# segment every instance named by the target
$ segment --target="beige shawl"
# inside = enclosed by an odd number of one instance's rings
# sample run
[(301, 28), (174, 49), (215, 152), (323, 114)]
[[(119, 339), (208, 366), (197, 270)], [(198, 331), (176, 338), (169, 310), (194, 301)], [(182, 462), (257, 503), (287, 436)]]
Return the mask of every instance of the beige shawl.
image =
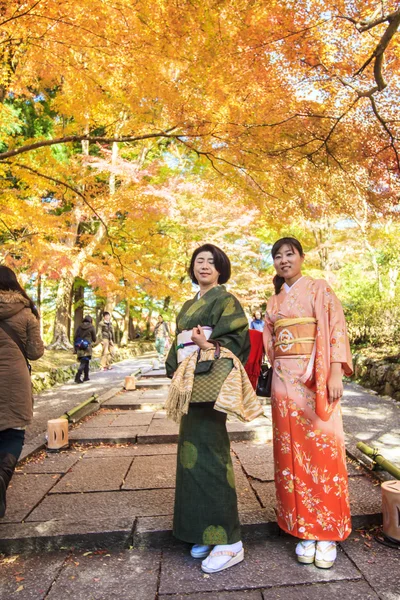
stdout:
[[(246, 372), (240, 360), (228, 349), (221, 347), (220, 358), (229, 358), (233, 360), (233, 368), (223, 384), (214, 407), (218, 411), (237, 417), (241, 421), (250, 421), (264, 414), (262, 405), (257, 397)], [(168, 417), (179, 423), (183, 415), (188, 413), (194, 380), (194, 373), (197, 362), (197, 351), (196, 351), (181, 362), (173, 377), (165, 406)], [(214, 347), (200, 352), (199, 362), (213, 359), (215, 351)]]

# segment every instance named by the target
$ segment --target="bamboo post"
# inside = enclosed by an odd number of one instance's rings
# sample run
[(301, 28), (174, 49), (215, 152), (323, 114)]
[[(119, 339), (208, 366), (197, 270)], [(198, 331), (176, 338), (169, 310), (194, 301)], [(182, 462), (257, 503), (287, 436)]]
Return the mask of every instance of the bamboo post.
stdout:
[(400, 468), (399, 468), (388, 460), (383, 457), (379, 452), (378, 448), (372, 448), (362, 442), (357, 442), (357, 448), (362, 452), (369, 457), (378, 465), (394, 477), (400, 480)]

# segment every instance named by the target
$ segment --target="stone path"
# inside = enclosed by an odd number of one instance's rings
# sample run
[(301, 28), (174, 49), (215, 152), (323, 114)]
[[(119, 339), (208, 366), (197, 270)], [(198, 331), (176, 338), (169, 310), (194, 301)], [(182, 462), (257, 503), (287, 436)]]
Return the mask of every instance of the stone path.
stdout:
[(387, 397), (383, 397), (371, 390), (367, 390), (361, 386), (353, 383), (345, 385), (345, 393), (342, 404), (344, 427), (347, 437), (346, 444), (349, 450), (357, 457), (362, 455), (355, 447), (357, 442), (361, 441), (372, 447), (377, 447), (384, 457), (400, 468), (400, 402)]
[[(7, 553), (0, 561), (0, 597), (5, 599), (34, 600), (94, 599), (175, 600), (300, 600), (340, 594), (359, 600), (400, 600), (400, 552), (378, 544), (364, 529), (381, 521), (381, 496), (378, 482), (353, 460), (348, 463), (354, 534), (341, 546), (337, 563), (328, 571), (298, 564), (293, 557), (294, 539), (280, 534), (275, 520), (270, 408), (265, 406), (265, 416), (250, 424), (243, 424), (233, 421), (228, 424), (246, 555), (245, 561), (233, 569), (210, 576), (202, 572), (198, 562), (189, 556), (189, 545), (174, 541), (171, 534), (175, 473), (177, 426), (166, 418), (163, 408), (169, 384), (160, 374), (150, 372), (133, 393), (116, 389), (97, 412), (70, 429), (71, 448), (56, 454), (37, 453), (20, 466), (9, 489), (7, 515), (0, 522), (0, 551)], [(369, 428), (363, 410), (364, 394), (371, 403), (381, 400), (350, 384), (343, 403), (345, 427), (350, 445)], [(386, 432), (395, 430), (399, 423), (395, 418), (397, 408), (391, 404), (390, 423), (385, 423)], [(374, 412), (370, 427), (378, 441), (384, 435)], [(114, 385), (121, 379), (121, 372), (117, 369), (108, 373)]]

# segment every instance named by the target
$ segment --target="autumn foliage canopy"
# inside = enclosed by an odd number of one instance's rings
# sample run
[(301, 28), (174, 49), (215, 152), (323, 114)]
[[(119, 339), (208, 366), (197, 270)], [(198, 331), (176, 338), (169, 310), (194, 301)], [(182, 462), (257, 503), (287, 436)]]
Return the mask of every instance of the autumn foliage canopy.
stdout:
[(195, 245), (206, 238), (230, 249), (242, 272), (234, 283), (241, 294), (261, 289), (260, 242), (268, 243), (280, 232), (305, 227), (321, 257), (320, 223), (344, 219), (356, 224), (365, 240), (375, 223), (395, 223), (398, 215), (400, 163), (399, 134), (400, 11), (399, 2), (370, 0), (255, 1), (165, 0), (11, 0), (0, 2), (0, 168), (2, 259), (30, 277), (40, 274), (57, 282), (57, 321), (66, 322), (73, 285), (79, 277), (103, 294), (133, 300), (147, 296), (179, 300), (190, 287), (184, 272), (188, 256)]

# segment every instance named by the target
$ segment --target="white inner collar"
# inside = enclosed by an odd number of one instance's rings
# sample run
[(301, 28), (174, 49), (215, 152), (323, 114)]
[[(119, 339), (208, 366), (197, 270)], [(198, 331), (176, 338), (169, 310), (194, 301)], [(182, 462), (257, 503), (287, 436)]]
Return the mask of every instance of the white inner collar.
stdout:
[(301, 276), (295, 283), (290, 286), (285, 282), (283, 285), (286, 292), (288, 292), (305, 276)]

